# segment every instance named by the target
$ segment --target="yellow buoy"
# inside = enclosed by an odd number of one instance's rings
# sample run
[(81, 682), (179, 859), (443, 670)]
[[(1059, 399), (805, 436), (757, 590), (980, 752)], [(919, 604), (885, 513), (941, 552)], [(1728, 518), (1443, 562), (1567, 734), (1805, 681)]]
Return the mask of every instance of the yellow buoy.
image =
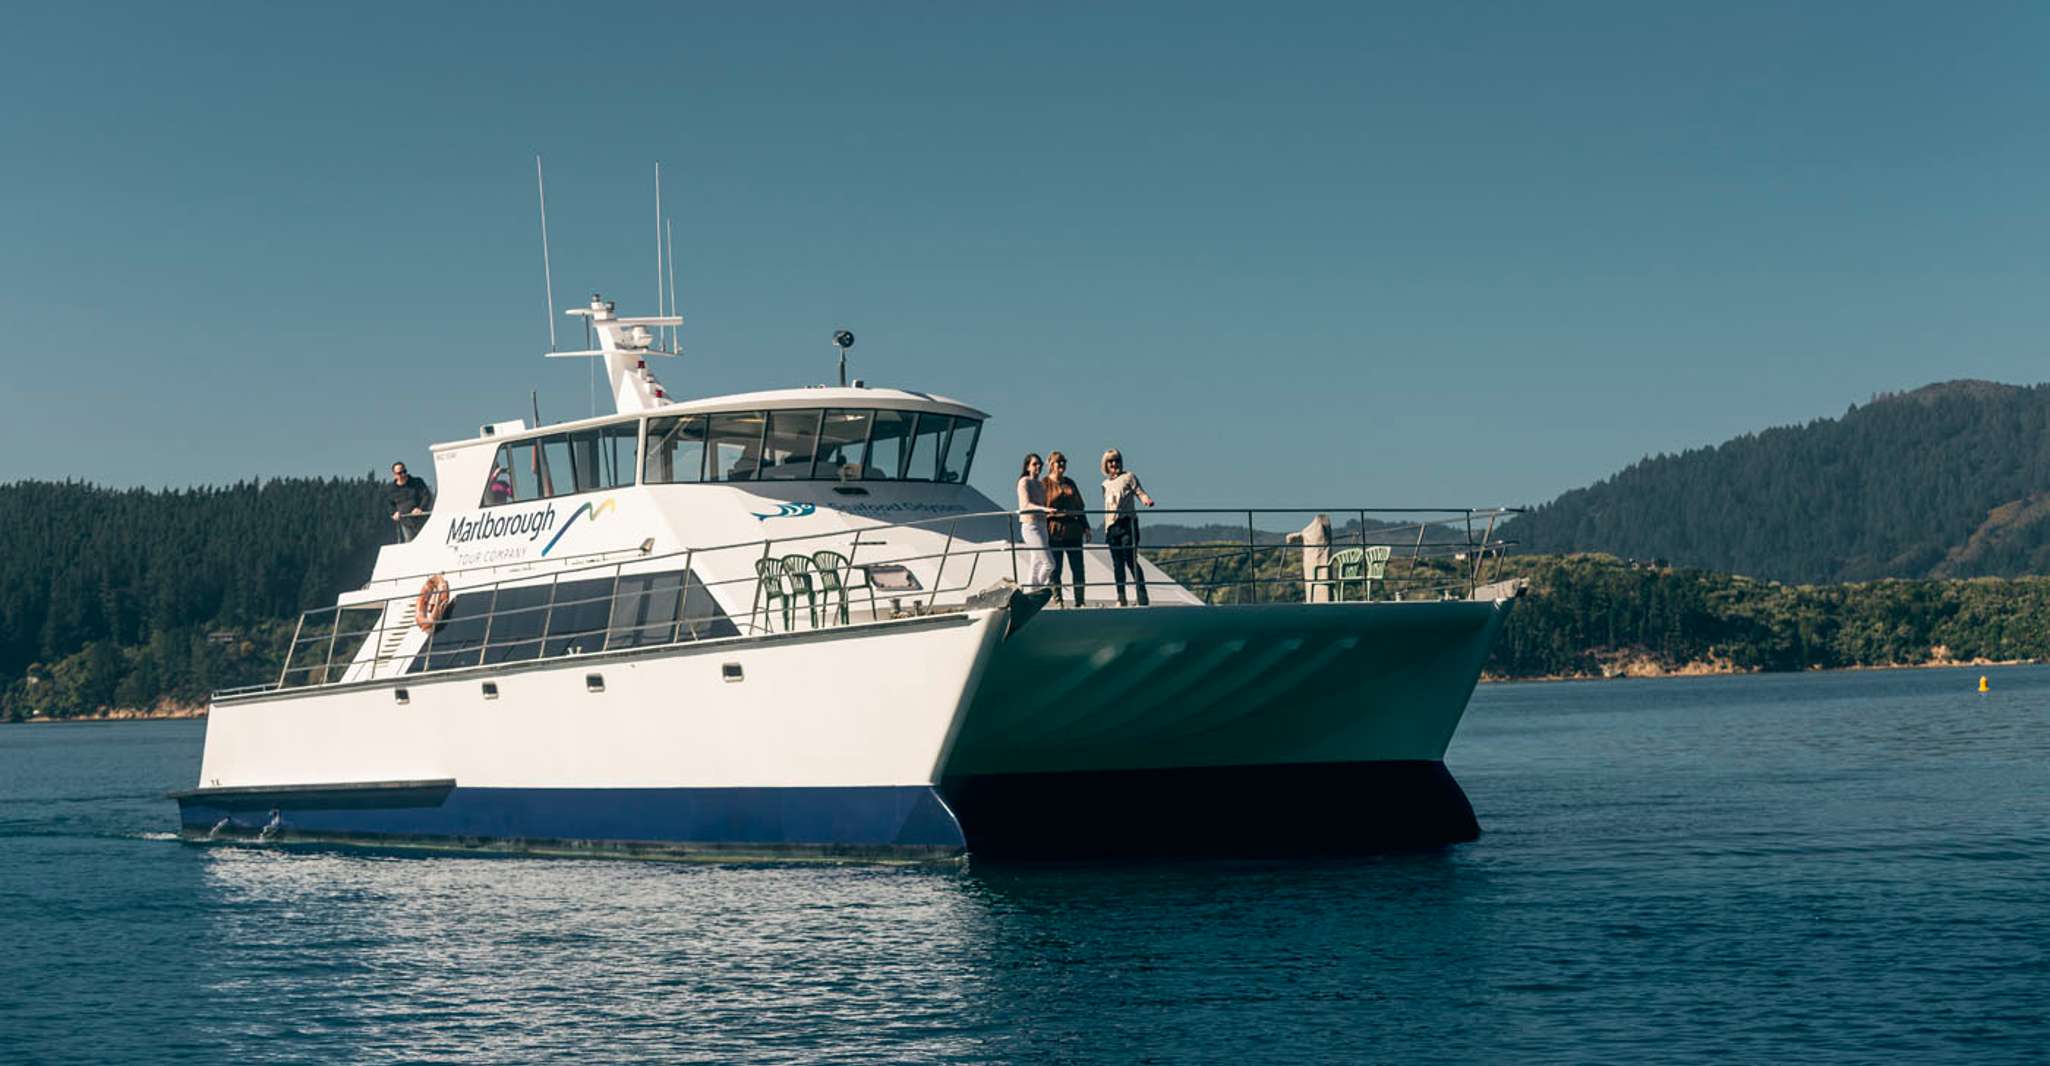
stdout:
[(1983, 675), (1979, 678), (1978, 687), (1979, 693), (1988, 693), (1990, 689), (1987, 676)]

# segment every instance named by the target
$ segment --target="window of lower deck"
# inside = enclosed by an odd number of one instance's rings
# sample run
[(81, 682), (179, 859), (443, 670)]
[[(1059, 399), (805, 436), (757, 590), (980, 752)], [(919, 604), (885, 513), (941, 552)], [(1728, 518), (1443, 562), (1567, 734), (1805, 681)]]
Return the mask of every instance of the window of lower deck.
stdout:
[(613, 603), (605, 647), (609, 650), (660, 645), (682, 641), (737, 635), (738, 630), (692, 571), (667, 571), (657, 573), (621, 576)]
[(431, 633), (421, 654), (415, 657), (407, 672), (461, 668), (478, 664), (494, 605), (494, 590), (484, 589), (459, 593), (452, 597), (447, 611)]
[(606, 647), (612, 649), (666, 644), (676, 640), (677, 624), (681, 617), (683, 574), (679, 571), (652, 574), (626, 575), (619, 578), (617, 595), (612, 604)]
[(490, 664), (531, 660), (541, 656), (541, 638), (547, 621), (552, 589), (548, 584), (498, 589), (487, 646), (483, 650), (483, 662)]
[(603, 649), (609, 620), (615, 580), (608, 576), (603, 578), (560, 582), (554, 586), (555, 595), (548, 613), (547, 629), (542, 654), (546, 657), (580, 653), (592, 653)]
[(422, 651), (407, 668), (408, 673), (507, 663), (739, 635), (739, 630), (692, 570), (621, 576), (598, 578), (510, 588), (474, 590), (456, 595)]

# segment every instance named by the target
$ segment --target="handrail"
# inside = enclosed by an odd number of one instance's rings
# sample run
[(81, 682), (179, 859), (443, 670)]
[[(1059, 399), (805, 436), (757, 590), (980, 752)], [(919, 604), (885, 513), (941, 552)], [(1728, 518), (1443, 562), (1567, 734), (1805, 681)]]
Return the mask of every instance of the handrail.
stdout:
[[(1014, 536), (1008, 522), (1017, 512), (991, 511), (936, 516), (902, 522), (752, 540), (511, 576), (456, 589), (456, 600), (489, 593), (483, 613), (445, 617), (416, 642), (404, 607), (415, 599), (410, 592), (361, 603), (340, 603), (302, 613), (276, 684), (230, 690), (216, 695), (333, 684), (399, 676), (629, 647), (657, 647), (703, 639), (703, 623), (715, 623), (711, 636), (773, 633), (773, 613), (740, 615), (738, 594), (722, 602), (717, 590), (757, 584), (753, 572), (706, 581), (692, 563), (709, 552), (744, 550), (753, 558), (808, 541), (853, 537), (847, 557), (851, 569), (933, 562), (931, 588), (913, 588), (914, 595), (889, 597), (889, 617), (961, 610), (985, 555), (996, 551), (1011, 555), (1013, 575), (1019, 573), (1018, 552), (1033, 551)], [(1244, 516), (1247, 530), (1244, 544), (1213, 540), (1155, 547), (1150, 562), (1181, 589), (1212, 604), (1224, 592), (1236, 603), (1311, 602), (1315, 588), (1333, 581), (1262, 569), (1277, 553), (1282, 556), (1399, 534), (1406, 540), (1382, 544), (1411, 551), (1405, 578), (1351, 578), (1369, 599), (1379, 584), (1385, 597), (1435, 599), (1470, 595), (1513, 542), (1494, 538), (1497, 521), (1515, 509), (1468, 509), (1436, 513), (1465, 518), (1462, 535), (1429, 540), (1430, 526), (1459, 530), (1453, 518), (1428, 518), (1367, 529), (1368, 514), (1419, 515), (1419, 511), (1353, 508), (1359, 525), (1331, 546), (1260, 542), (1255, 515), (1329, 513), (1307, 509), (1241, 508), (1233, 509), (1155, 509), (1152, 514)], [(938, 549), (852, 562), (870, 533), (948, 523), (947, 536)], [(958, 534), (963, 519), (1006, 519), (1004, 539), (963, 542)], [(528, 606), (499, 607), (507, 586), (547, 590)], [(603, 591), (562, 600), (565, 583), (604, 581)], [(482, 623), (476, 641), (445, 637), (453, 623)], [(803, 628), (790, 619), (785, 628), (831, 629), (838, 615), (830, 607)], [(572, 631), (557, 631), (557, 620), (601, 604)], [(368, 628), (347, 629), (347, 614), (374, 611), (379, 617)], [(500, 625), (544, 611), (537, 633)], [(946, 579), (951, 559), (967, 556), (967, 576), (951, 584)], [(674, 585), (649, 583), (624, 592), (629, 579), (675, 574)], [(682, 556), (681, 570), (624, 571)], [(883, 608), (873, 601), (865, 622), (850, 613), (847, 625), (885, 621)], [(1219, 577), (1216, 570), (1226, 560), (1239, 560), (1240, 572)], [(642, 633), (666, 631), (667, 639), (643, 644)], [(635, 606), (629, 619), (620, 617), (622, 597)], [(1474, 518), (1489, 520), (1478, 540), (1474, 534)], [(1195, 581), (1198, 566), (1210, 563), (1209, 578)], [(1105, 587), (1082, 574), (1082, 588)], [(634, 623), (655, 609), (656, 621)], [(521, 649), (495, 658), (494, 649)], [(1086, 549), (1109, 552), (1108, 543)], [(517, 635), (497, 640), (509, 627)]]
[[(965, 519), (1015, 519), (1023, 513), (1015, 510), (993, 510), (981, 512), (956, 512), (919, 519), (770, 538), (761, 538), (715, 545), (700, 545), (647, 555), (628, 561), (636, 563), (658, 561), (694, 551), (709, 552), (838, 537), (918, 527), (941, 522), (958, 522)], [(1364, 515), (1451, 516), (1511, 515), (1524, 513), (1524, 508), (1264, 508), (1154, 508), (1143, 513), (1153, 518), (1169, 515), (1215, 515), (1248, 516), (1264, 514), (1304, 515), (1336, 512)], [(512, 565), (531, 564), (534, 560), (509, 560), (475, 566), (433, 570), (376, 579), (369, 584), (422, 580), (435, 575), (448, 577), (480, 571), (499, 570)], [(615, 565), (607, 561), (561, 570), (543, 571), (534, 577)], [(1389, 529), (1401, 529), (1440, 524), (1436, 518), (1417, 522), (1404, 522)], [(1101, 518), (1117, 513), (1101, 509), (1073, 512)], [(636, 551), (633, 547), (588, 554), (610, 555)], [(1419, 541), (1427, 530), (1419, 528)]]
[(418, 534), (416, 531), (409, 535), (407, 531), (407, 522), (417, 520), (422, 524), (433, 515), (432, 509), (424, 510), (416, 510), (407, 512), (400, 512), (389, 519), (394, 531), (392, 544), (401, 545), (412, 542)]

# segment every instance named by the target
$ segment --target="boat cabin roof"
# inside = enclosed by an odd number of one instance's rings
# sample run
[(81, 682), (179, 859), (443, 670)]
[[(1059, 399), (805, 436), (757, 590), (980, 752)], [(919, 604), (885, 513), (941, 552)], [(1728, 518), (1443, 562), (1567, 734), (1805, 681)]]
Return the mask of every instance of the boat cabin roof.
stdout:
[(432, 444), (435, 451), (488, 443), (494, 445), (531, 436), (557, 433), (573, 429), (634, 422), (644, 419), (725, 412), (831, 408), (924, 411), (987, 420), (988, 414), (950, 398), (906, 390), (887, 388), (822, 386), (804, 388), (769, 390), (694, 399), (644, 411), (611, 414), (535, 427), (515, 428), (519, 423), (503, 423), (482, 427), (476, 437)]

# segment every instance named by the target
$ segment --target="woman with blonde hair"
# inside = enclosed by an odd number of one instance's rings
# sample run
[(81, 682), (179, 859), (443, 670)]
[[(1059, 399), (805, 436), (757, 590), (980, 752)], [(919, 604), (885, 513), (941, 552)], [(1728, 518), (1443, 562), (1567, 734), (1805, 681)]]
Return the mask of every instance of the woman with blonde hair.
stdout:
[(1016, 483), (1016, 500), (1025, 570), (1023, 587), (1028, 590), (1036, 590), (1045, 586), (1054, 566), (1049, 545), (1047, 518), (1050, 509), (1046, 504), (1046, 486), (1042, 479), (1042, 462), (1038, 453), (1028, 453), (1023, 460), (1021, 474)]
[(1137, 552), (1139, 537), (1135, 500), (1150, 508), (1156, 503), (1145, 491), (1135, 475), (1124, 469), (1121, 452), (1114, 447), (1104, 453), (1102, 459), (1106, 544), (1109, 548), (1119, 606), (1126, 605), (1126, 573), (1128, 568), (1136, 586), (1136, 599), (1140, 606), (1148, 605), (1147, 591)]
[(1082, 545), (1089, 537), (1090, 531), (1082, 496), (1076, 483), (1066, 476), (1067, 461), (1063, 453), (1053, 450), (1048, 457), (1048, 473), (1044, 483), (1045, 491), (1044, 501), (1049, 513), (1049, 535), (1052, 583), (1056, 603), (1061, 601), (1061, 582), (1064, 558), (1072, 577), (1076, 607), (1085, 606), (1085, 584)]

